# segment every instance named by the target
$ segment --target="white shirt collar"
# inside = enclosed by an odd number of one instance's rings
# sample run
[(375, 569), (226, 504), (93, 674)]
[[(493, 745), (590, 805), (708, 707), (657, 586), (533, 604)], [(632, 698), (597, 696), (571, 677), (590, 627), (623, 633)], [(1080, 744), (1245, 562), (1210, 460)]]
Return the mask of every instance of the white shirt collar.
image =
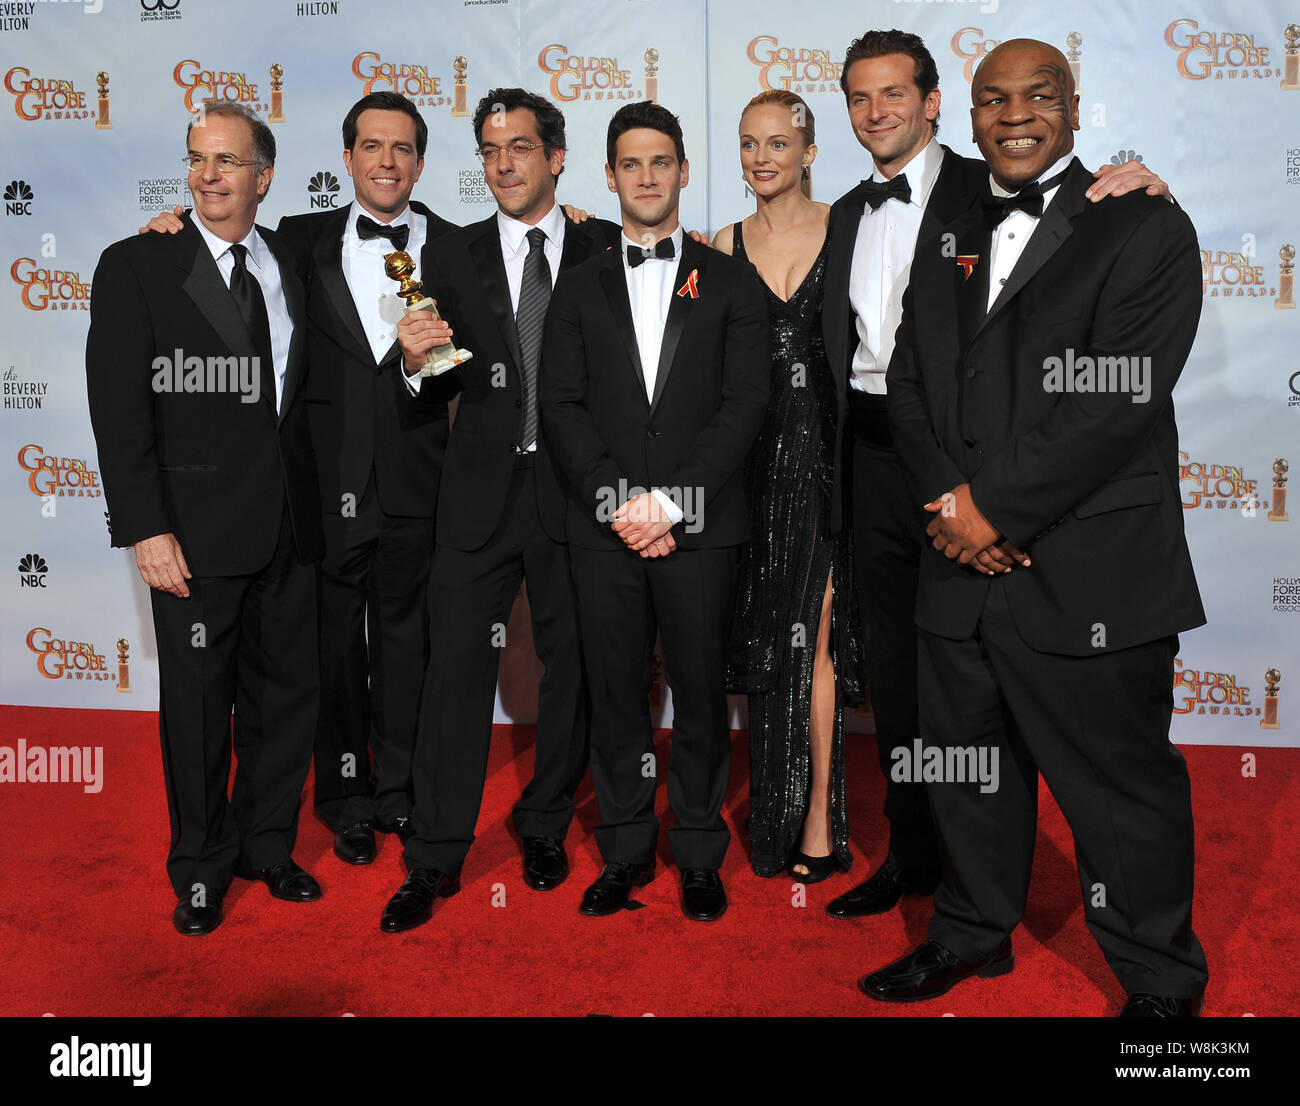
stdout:
[[(192, 222), (199, 231), (212, 254), (214, 261), (218, 259), (229, 250), (232, 244), (221, 238), (209, 230), (197, 214), (192, 214)], [(267, 259), (263, 251), (265, 247), (254, 225), (240, 243), (246, 247), (249, 259), (255, 267), (262, 268)]]
[[(1045, 181), (1050, 179), (1066, 169), (1075, 156), (1073, 149), (1040, 174), (1037, 180)], [(995, 197), (1005, 197), (1017, 194), (1003, 189), (990, 174), (990, 185), (992, 193)], [(1045, 193), (1045, 205), (1048, 200)], [(1055, 193), (1055, 187), (1050, 192)]]
[[(941, 169), (943, 158), (943, 148), (932, 135), (927, 145), (894, 175), (906, 174), (911, 194), (910, 203), (919, 207), (924, 207)], [(871, 179), (879, 183), (886, 183), (887, 179), (873, 163), (873, 170)]]
[(498, 209), (497, 214), (497, 223), (500, 235), (508, 253), (512, 257), (517, 254), (525, 243), (528, 231), (532, 229), (534, 225), (543, 230), (549, 243), (559, 244), (562, 239), (564, 220), (563, 210), (557, 201), (543, 218), (533, 225), (525, 223), (506, 214)]
[[(682, 252), (684, 237), (684, 231), (680, 223), (668, 237), (673, 242), (675, 259), (680, 260)], [(621, 236), (621, 248), (625, 268), (628, 268), (626, 247), (642, 248), (644, 243), (631, 240), (625, 232)]]

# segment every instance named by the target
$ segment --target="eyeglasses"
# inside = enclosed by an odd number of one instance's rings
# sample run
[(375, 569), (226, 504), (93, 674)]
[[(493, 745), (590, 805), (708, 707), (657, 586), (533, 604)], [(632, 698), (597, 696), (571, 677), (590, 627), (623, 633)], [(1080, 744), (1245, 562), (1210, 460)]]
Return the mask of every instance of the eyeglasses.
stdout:
[[(212, 155), (219, 173), (227, 174), (233, 172), (244, 166), (258, 164), (257, 160), (243, 160), (227, 153)], [(203, 169), (209, 159), (209, 155), (190, 153), (183, 156), (182, 161), (191, 171), (198, 171)]]
[(479, 158), (486, 164), (494, 163), (502, 153), (506, 153), (512, 161), (518, 162), (526, 160), (531, 156), (534, 150), (541, 148), (544, 144), (524, 141), (520, 140), (503, 147), (488, 145), (480, 147), (476, 152)]

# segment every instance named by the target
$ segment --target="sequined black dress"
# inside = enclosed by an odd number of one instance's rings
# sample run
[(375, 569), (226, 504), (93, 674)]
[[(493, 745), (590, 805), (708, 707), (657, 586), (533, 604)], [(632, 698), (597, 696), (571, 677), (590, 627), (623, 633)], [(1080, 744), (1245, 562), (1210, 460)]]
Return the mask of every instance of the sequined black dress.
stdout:
[[(801, 841), (811, 782), (809, 719), (818, 625), (828, 573), (833, 587), (830, 651), (837, 678), (831, 773), (831, 833), (833, 853), (844, 868), (849, 866), (843, 734), (843, 709), (863, 702), (862, 664), (849, 529), (830, 534), (836, 405), (835, 386), (823, 344), (821, 310), (827, 248), (825, 243), (809, 274), (787, 302), (766, 289), (771, 335), (771, 388), (767, 417), (747, 464), (752, 539), (743, 554), (727, 674), (729, 692), (749, 694), (751, 863), (757, 875), (773, 875), (785, 868)], [(734, 256), (746, 257), (740, 223), (734, 225)]]

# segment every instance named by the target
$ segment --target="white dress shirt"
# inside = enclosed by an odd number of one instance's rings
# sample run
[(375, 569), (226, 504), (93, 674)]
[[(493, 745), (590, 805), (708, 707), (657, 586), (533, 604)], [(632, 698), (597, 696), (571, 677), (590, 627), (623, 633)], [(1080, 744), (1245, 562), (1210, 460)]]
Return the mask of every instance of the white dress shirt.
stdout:
[[(645, 243), (633, 241), (623, 233), (620, 248), (638, 349), (642, 367), (647, 398), (653, 399), (665, 325), (675, 290), (675, 280), (682, 253), (684, 233), (680, 223), (669, 237), (674, 244), (674, 257), (670, 260), (657, 258), (652, 255), (634, 269), (627, 261), (627, 247), (644, 248)], [(682, 521), (685, 513), (669, 496), (659, 489), (650, 489), (674, 524)]]
[[(987, 310), (991, 309), (1040, 221), (1040, 217), (1033, 216), (1021, 209), (1015, 209), (993, 231), (990, 250), (989, 288)], [(1075, 155), (1071, 151), (1044, 171), (1037, 179), (1046, 181), (1064, 171)], [(990, 187), (994, 197), (1005, 197), (1016, 194), (1001, 188), (990, 174)], [(1043, 211), (1045, 212), (1059, 190), (1059, 184), (1043, 193)]]
[(399, 284), (385, 274), (383, 258), (397, 248), (390, 240), (381, 236), (362, 240), (357, 230), (357, 217), (364, 216), (381, 225), (409, 227), (408, 241), (403, 248), (416, 264), (412, 279), (419, 280), (419, 266), (426, 235), (426, 219), (408, 206), (396, 217), (386, 222), (373, 216), (354, 201), (349, 207), (342, 242), (342, 270), (353, 299), (375, 362), (379, 363), (397, 339), (396, 325), (406, 312), (405, 302), (397, 295)]
[[(934, 138), (898, 174), (906, 176), (912, 193), (908, 203), (892, 197), (875, 209), (865, 204), (855, 241), (849, 285), (849, 294), (859, 341), (851, 363), (850, 385), (857, 390), (875, 394), (886, 393), (886, 371), (893, 352), (897, 329), (902, 317), (902, 297), (908, 285), (912, 260), (926, 205), (942, 166), (943, 149)], [(887, 179), (875, 168), (870, 179), (883, 183)]]
[[(293, 326), (285, 300), (278, 262), (254, 226), (241, 241), (247, 252), (247, 269), (260, 286), (267, 310), (276, 394), (274, 398), (276, 410), (280, 410)], [(192, 221), (208, 246), (228, 289), (235, 265), (231, 244), (214, 235), (196, 215)]]

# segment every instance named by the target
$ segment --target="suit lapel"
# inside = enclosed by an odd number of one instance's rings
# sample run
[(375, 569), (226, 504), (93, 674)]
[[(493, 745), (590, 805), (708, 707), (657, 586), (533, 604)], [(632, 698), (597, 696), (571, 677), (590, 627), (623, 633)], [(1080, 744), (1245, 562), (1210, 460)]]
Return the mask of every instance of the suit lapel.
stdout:
[(946, 147), (942, 147), (944, 152), (941, 168), (925, 207), (917, 238), (918, 245), (932, 239), (970, 207), (974, 198), (966, 184), (961, 157)]
[(636, 392), (645, 400), (645, 380), (632, 316), (621, 252), (609, 250), (608, 259), (602, 264), (599, 275), (599, 282), (628, 356), (630, 366), (635, 374)]
[(189, 249), (184, 250), (185, 259), (178, 261), (178, 267), (187, 274), (182, 283), (183, 289), (234, 355), (251, 357), (257, 355), (250, 335), (217, 265), (204, 239), (191, 223), (183, 233), (182, 240)]
[(517, 373), (521, 371), (522, 354), (514, 318), (508, 281), (500, 245), (500, 238), (495, 215), (478, 225), (480, 230), (469, 245), (469, 251), (477, 269), (479, 281), (505, 340)]
[(301, 382), (304, 370), (303, 346), (305, 341), (306, 291), (293, 258), (285, 249), (282, 242), (277, 235), (259, 226), (258, 230), (277, 262), (288, 314), (293, 328), (287, 360), (283, 393), (279, 405), (279, 417), (281, 421), (289, 408)]
[(1072, 233), (1071, 219), (1080, 211), (1085, 200), (1083, 194), (1092, 177), (1075, 157), (1052, 203), (1047, 207), (1006, 282), (980, 327), (975, 331), (976, 335), (1006, 306), (1055, 253)]
[(651, 407), (652, 417), (664, 390), (668, 377), (674, 365), (681, 337), (695, 301), (691, 296), (677, 294), (688, 279), (692, 269), (698, 270), (698, 279), (702, 281), (704, 274), (704, 258), (692, 239), (684, 236), (682, 254), (673, 283), (673, 291), (663, 333)]
[(373, 363), (373, 354), (342, 267), (342, 243), (346, 230), (350, 207), (327, 223), (322, 234), (313, 245), (313, 259), (317, 274), (328, 296), (335, 315), (341, 324), (342, 332), (350, 337), (361, 360)]
[(823, 309), (825, 317), (824, 336), (833, 373), (841, 385), (837, 391), (842, 400), (850, 360), (851, 334), (849, 284), (858, 228), (865, 205), (865, 185), (861, 183), (847, 193), (837, 206), (833, 220), (827, 229), (829, 243), (825, 284), (827, 289)]
[[(987, 225), (981, 208), (958, 224), (957, 239), (958, 258), (953, 272), (957, 283), (957, 299), (960, 348), (966, 349), (983, 324), (987, 313), (989, 282), (990, 276), (991, 230)], [(974, 258), (970, 275), (966, 276), (962, 263), (964, 259), (968, 263)]]

